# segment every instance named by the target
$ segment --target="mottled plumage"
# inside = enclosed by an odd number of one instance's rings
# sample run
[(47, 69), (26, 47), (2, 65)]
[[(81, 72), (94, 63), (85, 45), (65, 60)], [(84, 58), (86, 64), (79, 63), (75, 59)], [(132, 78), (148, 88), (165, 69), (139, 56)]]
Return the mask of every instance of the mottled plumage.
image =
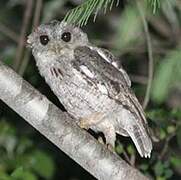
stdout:
[(152, 143), (148, 133), (148, 129), (147, 124), (143, 110), (135, 95), (131, 90), (131, 82), (127, 74), (122, 67), (118, 68), (117, 66), (115, 57), (107, 50), (96, 47), (89, 43), (88, 39), (86, 34), (82, 32), (80, 28), (75, 27), (64, 22), (53, 21), (48, 24), (40, 25), (28, 38), (28, 43), (31, 47), (34, 56), (41, 75), (43, 76), (53, 91), (70, 114), (76, 119), (79, 126), (86, 129), (90, 128), (96, 131), (100, 131), (104, 133), (108, 145), (114, 148), (117, 133), (122, 135), (131, 137), (138, 151), (142, 157), (149, 157), (152, 149)]

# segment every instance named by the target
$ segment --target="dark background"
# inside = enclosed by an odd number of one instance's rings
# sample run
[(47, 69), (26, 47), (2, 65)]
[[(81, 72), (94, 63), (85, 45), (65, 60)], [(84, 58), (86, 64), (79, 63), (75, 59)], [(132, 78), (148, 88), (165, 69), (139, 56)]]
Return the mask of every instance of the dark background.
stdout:
[[(93, 22), (94, 15), (90, 17), (87, 25), (82, 28), (88, 35), (91, 42), (97, 45), (108, 49), (118, 57), (119, 61), (129, 74), (132, 81), (132, 87), (138, 98), (142, 104), (144, 103), (148, 79), (150, 79), (149, 72), (152, 68), (154, 72), (153, 81), (151, 85), (150, 94), (148, 97), (149, 101), (145, 110), (149, 124), (152, 129), (155, 141), (152, 155), (150, 159), (141, 159), (132, 142), (129, 138), (117, 137), (116, 148), (117, 153), (129, 163), (137, 168), (145, 174), (157, 180), (174, 179), (181, 179), (181, 113), (180, 109), (181, 105), (181, 50), (180, 46), (181, 38), (181, 0), (161, 1), (160, 7), (153, 14), (153, 7), (145, 1), (140, 1), (141, 9), (139, 9), (135, 1), (120, 0), (119, 7), (114, 6), (110, 12), (108, 9), (106, 14), (100, 11), (95, 22)], [(57, 148), (50, 142), (15, 113), (10, 108), (0, 101), (0, 179), (7, 180), (13, 179), (32, 180), (41, 180), (45, 179), (58, 180), (90, 180), (95, 179)], [(46, 0), (42, 1), (10, 0), (0, 0), (0, 59), (14, 69), (29, 82), (42, 93), (46, 95), (49, 99), (62, 109), (62, 106), (45, 82), (40, 76), (36, 67), (34, 59), (31, 54), (24, 46), (26, 41), (25, 37), (32, 31), (32, 27), (44, 22), (54, 19), (62, 20), (67, 12), (84, 1), (78, 0)], [(153, 56), (153, 64), (149, 64), (148, 51), (147, 44), (149, 43), (147, 37), (151, 37)], [(140, 15), (142, 11), (149, 29), (149, 33), (145, 33), (144, 22)], [(32, 12), (25, 19), (25, 13), (28, 14), (28, 10)]]

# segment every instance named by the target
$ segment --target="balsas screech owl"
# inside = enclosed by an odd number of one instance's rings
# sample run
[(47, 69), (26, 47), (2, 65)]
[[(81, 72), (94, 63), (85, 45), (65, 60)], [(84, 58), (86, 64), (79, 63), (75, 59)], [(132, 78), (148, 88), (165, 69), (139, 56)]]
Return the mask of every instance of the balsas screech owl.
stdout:
[(76, 119), (79, 126), (86, 129), (90, 128), (96, 132), (102, 132), (104, 133), (107, 145), (114, 147), (117, 133), (124, 136), (130, 136), (134, 143), (141, 157), (150, 157), (152, 147), (152, 143), (148, 131), (147, 122), (142, 108), (135, 95), (131, 90), (131, 83), (127, 74), (122, 68), (118, 68), (116, 64), (116, 58), (107, 50), (95, 46), (90, 43), (85, 33), (80, 28), (70, 25), (65, 22), (61, 22), (54, 20), (49, 23), (41, 25), (31, 34), (28, 37), (27, 42), (31, 48), (41, 75), (42, 75), (60, 101), (64, 106), (70, 115)]

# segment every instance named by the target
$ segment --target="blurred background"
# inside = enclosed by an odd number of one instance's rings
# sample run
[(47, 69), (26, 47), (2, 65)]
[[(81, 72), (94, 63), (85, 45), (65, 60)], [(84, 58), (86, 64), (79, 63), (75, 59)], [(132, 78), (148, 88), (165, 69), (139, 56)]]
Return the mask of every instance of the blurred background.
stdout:
[[(118, 59), (119, 63), (126, 69), (132, 81), (132, 87), (140, 102), (143, 104), (149, 124), (152, 129), (152, 134), (154, 142), (154, 147), (152, 155), (150, 159), (141, 159), (133, 144), (129, 138), (117, 137), (116, 150), (119, 155), (130, 164), (152, 178), (158, 180), (174, 179), (176, 180), (181, 179), (181, 0), (161, 0), (157, 5), (157, 9), (151, 2), (151, 0), (134, 1), (130, 0), (120, 0), (119, 5), (114, 2), (112, 9), (108, 8), (106, 13), (102, 10), (100, 10), (94, 23), (94, 14), (91, 15), (86, 26), (82, 27), (88, 35), (91, 42), (95, 45), (109, 49)], [(50, 142), (2, 102), (0, 100), (0, 180), (90, 180), (94, 180), (94, 178), (57, 148)], [(76, 7), (82, 3), (84, 3), (82, 7), (86, 6), (85, 1), (78, 0), (0, 0), (0, 60), (10, 66), (42, 93), (47, 96), (50, 100), (62, 109), (64, 109), (38, 72), (34, 59), (29, 51), (26, 47), (26, 36), (40, 23), (47, 22), (53, 19), (62, 20), (68, 11)], [(159, 2), (158, 0), (152, 0), (155, 2)]]

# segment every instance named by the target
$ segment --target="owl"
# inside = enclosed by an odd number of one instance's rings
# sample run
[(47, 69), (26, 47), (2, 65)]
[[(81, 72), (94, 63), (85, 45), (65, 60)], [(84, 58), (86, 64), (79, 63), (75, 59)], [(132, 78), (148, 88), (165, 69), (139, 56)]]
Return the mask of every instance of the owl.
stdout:
[(46, 82), (50, 87), (59, 100), (64, 106), (68, 113), (76, 119), (76, 123), (82, 128), (87, 129), (91, 129), (96, 132), (101, 132), (104, 134), (106, 141), (106, 145), (111, 149), (115, 148), (116, 133), (125, 136), (131, 137), (141, 157), (150, 157), (152, 149), (152, 142), (149, 135), (147, 122), (142, 108), (131, 88), (131, 82), (128, 75), (122, 67), (118, 67), (116, 63), (117, 59), (108, 50), (97, 47), (90, 43), (86, 34), (79, 28), (62, 21), (62, 22), (54, 20), (49, 23), (41, 25), (28, 36), (27, 43), (31, 49), (40, 73), (44, 77)]

